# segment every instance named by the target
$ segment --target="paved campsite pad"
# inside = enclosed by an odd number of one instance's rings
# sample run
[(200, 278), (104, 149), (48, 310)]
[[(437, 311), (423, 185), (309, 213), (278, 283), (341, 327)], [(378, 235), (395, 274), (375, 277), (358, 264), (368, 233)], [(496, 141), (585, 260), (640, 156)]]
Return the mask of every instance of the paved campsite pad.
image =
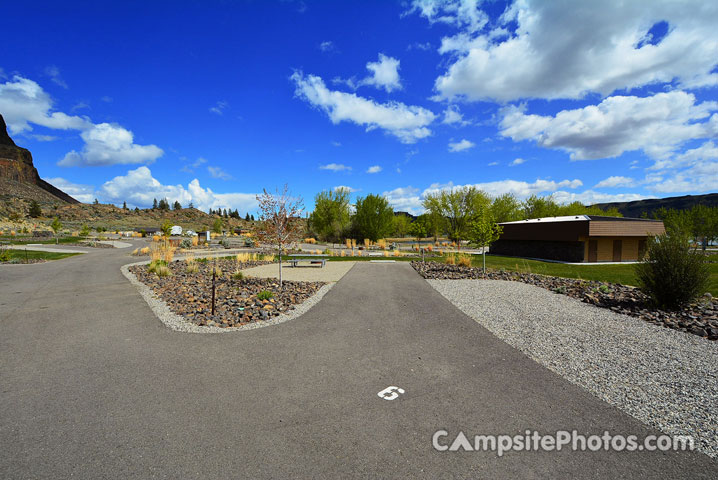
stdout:
[[(654, 433), (639, 422), (559, 377), (490, 334), (454, 307), (405, 264), (358, 264), (299, 320), (232, 335), (188, 335), (165, 328), (119, 270), (128, 259), (124, 252), (111, 250), (83, 255), (26, 269), (0, 267), (0, 376), (3, 380), (0, 421), (0, 478), (214, 478), (479, 477), (483, 478), (510, 477), (655, 477), (716, 478), (718, 463), (700, 453), (511, 452), (500, 458), (491, 453), (433, 451), (430, 436), (441, 428), (455, 434), (521, 433), (529, 428), (546, 432), (574, 428), (587, 433)], [(389, 402), (376, 395), (393, 385), (400, 389), (386, 392)]]
[[(327, 261), (324, 267), (303, 264), (297, 267), (293, 267), (287, 263), (283, 263), (282, 268), (282, 272), (283, 280), (314, 282), (337, 282), (358, 262), (348, 261)], [(279, 268), (277, 264), (269, 264), (242, 270), (245, 275), (254, 277), (265, 278), (278, 278)]]

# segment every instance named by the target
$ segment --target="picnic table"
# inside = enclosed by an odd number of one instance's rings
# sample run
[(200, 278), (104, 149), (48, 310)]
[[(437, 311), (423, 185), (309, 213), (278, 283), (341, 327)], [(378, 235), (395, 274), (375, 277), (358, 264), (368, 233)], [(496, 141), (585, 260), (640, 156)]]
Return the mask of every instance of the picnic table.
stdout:
[(330, 256), (326, 255), (306, 254), (293, 254), (288, 256), (290, 257), (289, 262), (293, 267), (297, 267), (299, 263), (304, 262), (309, 263), (309, 265), (317, 265), (321, 268), (325, 267), (326, 259)]

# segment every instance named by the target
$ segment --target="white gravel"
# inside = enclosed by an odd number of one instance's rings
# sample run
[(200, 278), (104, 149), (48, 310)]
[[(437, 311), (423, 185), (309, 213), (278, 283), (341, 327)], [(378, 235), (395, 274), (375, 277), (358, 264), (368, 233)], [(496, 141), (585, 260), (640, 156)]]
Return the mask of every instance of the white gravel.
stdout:
[(334, 283), (329, 283), (320, 288), (317, 292), (302, 303), (294, 306), (292, 310), (269, 319), (236, 327), (223, 328), (211, 326), (199, 326), (172, 312), (165, 302), (155, 295), (149, 287), (137, 279), (135, 275), (129, 271), (130, 266), (141, 265), (147, 265), (150, 261), (142, 261), (121, 266), (121, 272), (138, 290), (141, 295), (155, 314), (165, 326), (176, 331), (191, 333), (228, 333), (254, 329), (279, 324), (296, 318), (304, 314), (320, 301), (327, 292), (333, 287)]
[(539, 363), (641, 421), (670, 435), (692, 435), (696, 449), (718, 459), (718, 344), (693, 335), (653, 325), (635, 318), (618, 314), (542, 288), (518, 282), (483, 280), (426, 280), (439, 292), (461, 310), (504, 341), (520, 350)]

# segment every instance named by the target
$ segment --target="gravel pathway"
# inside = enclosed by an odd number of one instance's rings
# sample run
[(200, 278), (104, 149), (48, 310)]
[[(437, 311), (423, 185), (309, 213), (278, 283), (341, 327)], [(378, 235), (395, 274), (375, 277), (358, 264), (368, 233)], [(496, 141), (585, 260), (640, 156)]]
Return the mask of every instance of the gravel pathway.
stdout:
[(718, 459), (718, 344), (693, 335), (652, 325), (638, 319), (608, 311), (535, 286), (517, 282), (485, 280), (426, 280), (440, 293), (465, 313), (494, 334), (541, 364), (643, 422), (668, 434), (693, 436), (696, 449)]
[[(297, 267), (291, 267), (290, 264), (283, 264), (282, 272), (283, 280), (292, 281), (317, 282), (337, 282), (357, 263), (352, 261), (339, 261), (331, 262), (327, 261), (324, 267), (302, 265)], [(274, 263), (241, 270), (245, 275), (258, 278), (278, 278), (278, 264)]]

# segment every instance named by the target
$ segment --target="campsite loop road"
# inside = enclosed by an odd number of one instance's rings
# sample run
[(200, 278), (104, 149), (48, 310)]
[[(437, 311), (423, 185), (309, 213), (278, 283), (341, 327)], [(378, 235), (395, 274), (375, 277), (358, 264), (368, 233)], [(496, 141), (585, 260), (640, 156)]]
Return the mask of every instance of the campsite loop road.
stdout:
[[(40, 265), (0, 266), (0, 375), (2, 379), (0, 427), (0, 478), (231, 478), (450, 477), (667, 477), (716, 478), (717, 463), (700, 453), (510, 452), (500, 457), (490, 452), (439, 452), (432, 447), (432, 436), (440, 430), (478, 434), (515, 434), (530, 429), (546, 432), (575, 429), (581, 432), (646, 435), (654, 431), (557, 376), (490, 334), (437, 293), (405, 263), (356, 265), (314, 308), (298, 319), (272, 327), (222, 335), (185, 334), (166, 329), (120, 272), (120, 266), (133, 261), (127, 250), (103, 250)], [(390, 402), (367, 401), (367, 390), (377, 392), (384, 385), (399, 386), (409, 394)]]

